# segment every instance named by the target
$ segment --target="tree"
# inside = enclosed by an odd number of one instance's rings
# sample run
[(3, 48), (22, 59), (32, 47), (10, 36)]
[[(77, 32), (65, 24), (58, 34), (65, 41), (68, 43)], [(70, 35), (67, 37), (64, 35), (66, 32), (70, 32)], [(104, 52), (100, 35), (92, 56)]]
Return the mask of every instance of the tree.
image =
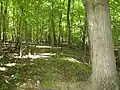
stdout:
[(4, 8), (3, 21), (3, 41), (6, 41), (7, 39), (7, 30), (8, 26), (7, 23), (8, 25), (7, 21), (8, 19), (7, 14), (8, 10), (7, 12), (8, 4), (7, 0), (6, 0)]
[(2, 0), (0, 3), (0, 41), (1, 39), (1, 35), (2, 29), (1, 31), (2, 27), (1, 29), (2, 23), (2, 7), (3, 9), (2, 4)]
[(59, 47), (61, 43), (62, 45), (63, 40), (62, 29), (62, 20), (63, 12), (63, 8), (65, 1), (65, 0), (63, 2), (60, 0), (60, 4), (59, 17), (59, 25), (58, 38), (58, 45)]
[(112, 35), (110, 19), (109, 11), (108, 0), (84, 0), (85, 8), (87, 12), (88, 26), (90, 41), (91, 51), (92, 69), (92, 90), (118, 90), (116, 76), (116, 64), (114, 56), (113, 46)]
[(56, 36), (55, 31), (54, 18), (54, 4), (53, 0), (52, 0), (51, 5), (51, 26), (52, 34), (52, 38), (51, 36), (52, 40), (51, 44), (53, 47), (56, 43)]
[(120, 37), (119, 35), (118, 42), (118, 57), (119, 61), (118, 59), (118, 65), (120, 65)]
[(67, 44), (69, 48), (71, 44), (70, 42), (71, 40), (71, 36), (70, 23), (69, 16), (70, 10), (70, 6), (71, 0), (68, 0), (68, 4), (67, 13), (67, 36), (68, 34), (67, 39)]

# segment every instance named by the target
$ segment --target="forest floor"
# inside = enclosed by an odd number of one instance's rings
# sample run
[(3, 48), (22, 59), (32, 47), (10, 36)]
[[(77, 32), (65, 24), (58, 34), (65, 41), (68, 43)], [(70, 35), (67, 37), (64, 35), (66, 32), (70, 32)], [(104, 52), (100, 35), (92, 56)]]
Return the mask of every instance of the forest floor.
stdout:
[(79, 88), (83, 88), (82, 85), (91, 75), (91, 66), (86, 62), (85, 64), (84, 59), (85, 59), (84, 54), (77, 51), (72, 50), (68, 50), (64, 48), (62, 48), (62, 52), (60, 47), (53, 47), (53, 48), (49, 46), (34, 46), (34, 45), (30, 47), (30, 51), (28, 54), (28, 50), (25, 50), (23, 56), (8, 57), (1, 58), (0, 61), (0, 90), (85, 90)]

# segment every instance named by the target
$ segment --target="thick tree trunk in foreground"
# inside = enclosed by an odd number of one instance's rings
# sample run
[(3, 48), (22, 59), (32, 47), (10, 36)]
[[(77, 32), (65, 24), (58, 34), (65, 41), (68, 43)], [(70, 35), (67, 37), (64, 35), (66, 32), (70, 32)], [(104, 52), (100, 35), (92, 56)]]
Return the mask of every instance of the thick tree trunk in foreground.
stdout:
[(119, 35), (118, 44), (118, 57), (119, 61), (118, 59), (118, 65), (120, 65), (120, 37)]
[(110, 18), (109, 13), (108, 0), (84, 0), (86, 11), (87, 9), (88, 26), (89, 33), (90, 39), (91, 51), (92, 69), (92, 90), (118, 90), (116, 78), (116, 64), (114, 56), (113, 48), (112, 35), (111, 29)]

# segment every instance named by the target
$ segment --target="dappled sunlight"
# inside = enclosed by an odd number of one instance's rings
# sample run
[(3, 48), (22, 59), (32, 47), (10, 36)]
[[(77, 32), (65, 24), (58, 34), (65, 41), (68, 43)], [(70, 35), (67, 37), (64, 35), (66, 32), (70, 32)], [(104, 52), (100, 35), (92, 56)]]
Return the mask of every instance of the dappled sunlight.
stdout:
[(0, 59), (4, 58), (3, 57), (3, 56), (4, 55), (0, 56)]
[(35, 59), (40, 58), (40, 55), (35, 55), (30, 54), (20, 57), (23, 58), (30, 58)]
[(29, 58), (33, 59), (42, 58), (48, 58), (57, 54), (53, 53), (37, 53), (39, 54), (35, 53), (33, 54), (29, 53), (28, 55), (20, 56), (15, 56), (15, 58)]
[(116, 90), (116, 87), (120, 85), (120, 28), (119, 30), (120, 24), (120, 11), (119, 0), (112, 0), (108, 1), (100, 0), (93, 0), (92, 2), (89, 0), (0, 0), (0, 90), (94, 90), (95, 87), (98, 90), (103, 90), (107, 89)]
[(52, 56), (57, 54), (54, 53), (42, 53), (39, 55), (44, 56)]
[(50, 46), (35, 46), (38, 48), (53, 48)]
[(57, 47), (47, 46), (34, 46), (38, 48), (48, 49), (53, 48), (57, 48), (61, 49), (61, 47)]
[(5, 71), (7, 68), (4, 67), (0, 67), (0, 71)]
[(71, 62), (73, 62), (82, 63), (76, 59), (72, 57), (65, 57), (67, 58), (63, 58), (61, 59), (67, 60)]
[(5, 66), (11, 67), (16, 65), (16, 63), (7, 63), (9, 64), (5, 64)]

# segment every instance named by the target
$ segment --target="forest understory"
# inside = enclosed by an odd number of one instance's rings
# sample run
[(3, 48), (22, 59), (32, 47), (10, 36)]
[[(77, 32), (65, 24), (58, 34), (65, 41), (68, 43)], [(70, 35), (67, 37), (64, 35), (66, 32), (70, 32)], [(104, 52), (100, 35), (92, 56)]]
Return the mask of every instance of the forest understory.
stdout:
[(72, 49), (68, 49), (65, 47), (54, 47), (48, 46), (32, 45), (32, 44), (28, 46), (24, 44), (22, 44), (21, 51), (21, 56), (19, 53), (19, 49), (14, 46), (14, 43), (7, 43), (2, 45), (0, 64), (0, 90), (80, 90), (80, 88), (82, 88), (81, 90), (83, 90), (83, 82), (86, 83), (86, 82), (91, 75), (91, 66), (87, 60), (88, 58), (89, 60), (89, 55), (79, 51), (79, 52)]
[[(90, 90), (91, 86), (91, 67), (90, 58), (89, 54), (85, 53), (83, 53), (83, 51), (77, 49), (69, 48), (69, 49), (64, 46), (65, 47), (57, 47), (45, 46), (34, 44), (25, 45), (27, 44), (21, 44), (21, 48), (17, 48), (15, 47), (15, 43), (5, 43), (3, 44), (2, 44), (0, 60), (0, 90)], [(118, 70), (118, 75), (119, 77), (120, 73)], [(20, 52), (21, 54), (21, 55), (19, 54)]]

